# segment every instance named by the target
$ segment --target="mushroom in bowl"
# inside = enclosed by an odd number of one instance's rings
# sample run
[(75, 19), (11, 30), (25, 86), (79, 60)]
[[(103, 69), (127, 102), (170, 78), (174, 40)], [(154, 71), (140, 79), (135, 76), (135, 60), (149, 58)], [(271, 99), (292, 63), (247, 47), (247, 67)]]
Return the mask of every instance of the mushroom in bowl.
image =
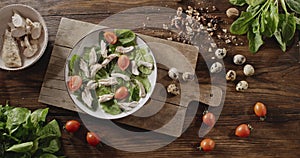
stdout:
[(0, 68), (7, 70), (20, 70), (25, 68), (31, 65), (41, 58), (46, 48), (48, 41), (48, 33), (47, 28), (45, 22), (40, 14), (33, 8), (29, 6), (20, 4), (12, 4), (4, 7), (0, 9), (0, 18), (1, 22), (0, 27)]

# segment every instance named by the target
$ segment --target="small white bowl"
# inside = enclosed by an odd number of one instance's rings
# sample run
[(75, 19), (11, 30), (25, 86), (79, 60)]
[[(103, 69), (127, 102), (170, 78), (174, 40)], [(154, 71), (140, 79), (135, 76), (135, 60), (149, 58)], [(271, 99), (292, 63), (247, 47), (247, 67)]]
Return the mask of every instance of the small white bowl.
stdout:
[[(44, 52), (47, 46), (48, 40), (48, 31), (44, 20), (40, 14), (39, 12), (38, 12), (33, 8), (29, 6), (21, 4), (13, 4), (4, 7), (0, 9), (0, 22), (1, 20), (0, 29), (0, 67), (1, 69), (10, 70), (20, 70), (26, 68), (31, 65), (33, 64), (40, 59)], [(25, 58), (21, 52), (22, 63), (22, 67), (14, 68), (7, 68), (2, 60), (2, 50), (3, 40), (4, 34), (6, 29), (9, 28), (8, 23), (10, 23), (13, 15), (14, 10), (15, 11), (25, 18), (28, 18), (35, 22), (40, 22), (42, 26), (42, 33), (39, 39), (39, 49), (38, 51), (33, 57), (29, 58)]]

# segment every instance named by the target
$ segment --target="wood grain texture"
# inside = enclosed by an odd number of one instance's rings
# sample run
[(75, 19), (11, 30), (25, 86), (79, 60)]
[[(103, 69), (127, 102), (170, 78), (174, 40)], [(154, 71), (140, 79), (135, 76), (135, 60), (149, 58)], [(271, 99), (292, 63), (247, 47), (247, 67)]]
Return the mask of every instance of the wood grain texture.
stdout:
[[(85, 133), (89, 130), (83, 127), (79, 132), (72, 136), (63, 131), (63, 148), (67, 156), (72, 158), (91, 157), (128, 157), (132, 158), (149, 157), (155, 158), (172, 157), (205, 157), (209, 158), (214, 157), (263, 157), (272, 158), (276, 157), (285, 158), (298, 158), (300, 154), (300, 141), (299, 137), (300, 129), (300, 99), (299, 95), (300, 65), (294, 56), (296, 48), (291, 50), (287, 53), (282, 53), (276, 42), (272, 40), (268, 40), (262, 49), (258, 54), (251, 54), (248, 50), (247, 45), (237, 47), (220, 44), (219, 46), (228, 48), (228, 54), (224, 61), (227, 70), (232, 69), (238, 71), (238, 80), (245, 79), (249, 82), (250, 88), (243, 93), (236, 93), (235, 88), (236, 82), (228, 82), (227, 85), (220, 84), (226, 91), (226, 96), (224, 106), (221, 114), (215, 126), (206, 136), (216, 140), (216, 146), (215, 150), (209, 153), (201, 153), (193, 149), (191, 144), (199, 143), (198, 131), (201, 125), (202, 113), (206, 106), (197, 102), (190, 103), (189, 107), (198, 106), (197, 116), (192, 118), (193, 122), (181, 137), (167, 146), (151, 152), (134, 153), (121, 151), (105, 145), (99, 151), (87, 145), (85, 141)], [(54, 40), (57, 32), (60, 20), (63, 16), (74, 19), (97, 24), (114, 13), (138, 6), (155, 5), (153, 6), (170, 7), (175, 9), (179, 6), (187, 7), (187, 5), (205, 6), (210, 5), (216, 5), (219, 10), (217, 14), (230, 23), (224, 26), (228, 28), (232, 20), (226, 18), (225, 13), (226, 9), (232, 6), (225, 0), (184, 0), (180, 1), (166, 0), (165, 1), (157, 0), (152, 1), (142, 0), (132, 2), (128, 1), (114, 0), (72, 1), (62, 0), (10, 0), (8, 1), (1, 1), (0, 7), (14, 3), (18, 3), (29, 4), (41, 12), (45, 19), (49, 29), (50, 39), (47, 49), (42, 59), (32, 66), (22, 71), (16, 72), (11, 72), (0, 70), (0, 103), (4, 104), (6, 100), (10, 100), (10, 103), (15, 106), (21, 106), (33, 109), (45, 107), (50, 107), (50, 115), (49, 119), (55, 118), (59, 121), (61, 126), (69, 119), (75, 119), (80, 120), (77, 113), (59, 108), (42, 104), (38, 102), (39, 93), (54, 44)], [(233, 65), (232, 58), (237, 53), (247, 56), (247, 63), (253, 64), (257, 73), (252, 77), (244, 77), (242, 74), (242, 67)], [(196, 72), (199, 83), (209, 84), (211, 80), (219, 77), (209, 75), (207, 66), (202, 56), (198, 56)], [(234, 136), (234, 128), (241, 123), (251, 123), (255, 129), (249, 138), (241, 139)], [(268, 106), (268, 117), (265, 122), (260, 122), (258, 118), (253, 114), (253, 106), (256, 101), (262, 101)], [(144, 29), (139, 32), (156, 37), (163, 37), (161, 32)], [(126, 144), (127, 138), (119, 139), (120, 144)], [(148, 142), (144, 144), (149, 144), (152, 142)], [(246, 39), (245, 35), (242, 38)]]

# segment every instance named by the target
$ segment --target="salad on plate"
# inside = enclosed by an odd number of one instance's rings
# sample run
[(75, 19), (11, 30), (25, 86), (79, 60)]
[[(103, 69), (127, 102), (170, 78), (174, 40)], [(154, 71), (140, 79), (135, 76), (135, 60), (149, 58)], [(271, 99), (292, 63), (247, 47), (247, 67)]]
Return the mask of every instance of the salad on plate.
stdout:
[[(88, 40), (79, 42), (76, 50), (76, 45), (68, 59), (66, 67), (66, 81), (69, 93), (74, 101), (74, 98), (91, 111), (95, 111), (100, 110), (109, 115), (120, 115), (118, 114), (129, 112), (136, 108), (141, 104), (142, 99), (144, 104), (150, 96), (153, 90), (153, 86), (156, 81), (156, 69), (154, 57), (150, 49), (135, 33), (130, 30), (124, 29), (117, 29), (115, 30), (101, 30), (92, 34), (96, 33), (97, 41), (89, 42)], [(90, 40), (96, 39), (91, 36)]]

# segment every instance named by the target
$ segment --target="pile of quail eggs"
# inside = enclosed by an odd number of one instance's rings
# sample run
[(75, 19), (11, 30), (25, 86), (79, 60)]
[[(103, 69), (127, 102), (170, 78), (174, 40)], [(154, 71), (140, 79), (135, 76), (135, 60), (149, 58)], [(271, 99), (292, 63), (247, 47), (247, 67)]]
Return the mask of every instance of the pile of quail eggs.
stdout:
[[(248, 64), (246, 64), (243, 68), (243, 72), (245, 76), (250, 76), (254, 75), (255, 71), (254, 67), (252, 65)], [(245, 64), (246, 60), (246, 57), (240, 54), (238, 54), (234, 56), (233, 60), (234, 64), (238, 65), (242, 65)], [(244, 80), (242, 80), (238, 82), (236, 86), (236, 91), (243, 91), (247, 89), (248, 89), (248, 82)], [(236, 77), (236, 72), (233, 70), (228, 70), (226, 74), (226, 80), (231, 81), (235, 81)]]
[[(168, 75), (173, 81), (177, 81), (181, 79), (185, 82), (193, 81), (195, 78), (195, 74), (191, 72), (186, 72), (182, 73), (181, 77), (177, 69), (173, 67), (174, 68), (170, 68), (168, 72)], [(167, 92), (171, 94), (177, 96), (175, 95), (180, 95), (180, 90), (176, 84), (174, 83), (170, 84), (167, 88)]]

